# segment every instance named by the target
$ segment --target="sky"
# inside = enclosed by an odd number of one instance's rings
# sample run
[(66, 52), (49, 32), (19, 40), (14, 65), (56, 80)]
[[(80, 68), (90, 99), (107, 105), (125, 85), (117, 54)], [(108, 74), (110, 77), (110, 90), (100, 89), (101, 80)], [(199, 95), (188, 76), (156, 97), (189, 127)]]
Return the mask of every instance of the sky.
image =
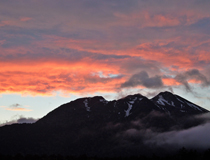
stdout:
[(118, 99), (130, 94), (139, 93), (150, 98), (162, 91), (169, 91), (179, 95), (198, 105), (210, 110), (210, 29), (210, 0), (204, 0), (111, 0), (0, 0), (0, 124), (21, 119), (30, 120), (40, 118), (59, 106), (80, 97), (90, 97), (98, 95), (104, 96), (108, 100)]

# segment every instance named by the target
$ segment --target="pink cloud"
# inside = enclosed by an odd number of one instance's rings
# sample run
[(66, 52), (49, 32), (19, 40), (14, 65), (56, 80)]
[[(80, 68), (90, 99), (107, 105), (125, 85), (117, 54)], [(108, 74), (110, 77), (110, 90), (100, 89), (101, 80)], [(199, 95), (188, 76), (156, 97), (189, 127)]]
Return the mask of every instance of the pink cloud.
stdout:
[(27, 17), (22, 17), (21, 16), (20, 21), (24, 22), (29, 21), (33, 18)]

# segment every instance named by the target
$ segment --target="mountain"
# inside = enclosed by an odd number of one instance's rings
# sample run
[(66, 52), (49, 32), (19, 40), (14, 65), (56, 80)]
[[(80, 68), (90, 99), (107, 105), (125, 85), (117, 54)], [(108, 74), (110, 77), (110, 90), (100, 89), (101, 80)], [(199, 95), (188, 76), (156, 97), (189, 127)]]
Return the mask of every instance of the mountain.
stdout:
[(192, 103), (185, 99), (177, 95), (175, 95), (169, 92), (163, 92), (159, 94), (158, 95), (151, 99), (153, 103), (157, 106), (162, 110), (166, 112), (170, 115), (171, 114), (174, 116), (185, 116), (195, 114), (203, 113), (208, 112), (207, 110), (197, 105)]
[[(123, 156), (143, 154), (148, 154), (152, 151), (157, 150), (145, 143), (145, 139), (149, 137), (148, 130), (151, 133), (162, 133), (174, 130), (179, 130), (189, 128), (204, 123), (204, 119), (195, 117), (195, 115), (207, 113), (209, 111), (177, 95), (175, 95), (169, 92), (162, 92), (153, 98), (149, 99), (141, 94), (130, 95), (118, 100), (108, 101), (100, 96), (81, 98), (62, 105), (49, 113), (34, 124), (16, 124), (0, 127), (0, 153), (7, 154), (14, 154), (18, 153), (29, 154), (52, 154), (75, 155), (80, 155), (85, 154), (91, 156), (97, 155), (98, 156)], [(138, 153), (140, 149), (142, 153)]]

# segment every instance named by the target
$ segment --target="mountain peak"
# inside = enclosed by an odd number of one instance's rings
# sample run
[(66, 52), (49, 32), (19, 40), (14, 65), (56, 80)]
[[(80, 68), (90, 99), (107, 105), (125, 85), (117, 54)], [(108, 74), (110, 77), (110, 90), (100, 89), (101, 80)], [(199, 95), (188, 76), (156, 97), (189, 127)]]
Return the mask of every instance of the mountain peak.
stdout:
[(86, 100), (94, 100), (95, 101), (106, 100), (104, 97), (100, 96), (95, 96), (93, 97), (85, 97), (76, 99), (75, 101), (80, 101), (83, 100), (81, 101)]
[(165, 95), (175, 95), (173, 93), (168, 91), (163, 91), (165, 92), (161, 92), (158, 94)]
[(185, 99), (181, 97), (170, 92), (166, 91), (167, 92), (162, 92), (158, 94), (158, 95), (151, 99), (158, 107), (167, 112), (171, 114), (169, 115), (173, 114), (177, 115), (182, 116), (193, 114), (203, 113), (208, 112), (207, 110)]
[(176, 95), (168, 91), (163, 91), (165, 92), (160, 92), (159, 94), (154, 97), (154, 98), (159, 96), (168, 97), (169, 98), (170, 97), (174, 97)]

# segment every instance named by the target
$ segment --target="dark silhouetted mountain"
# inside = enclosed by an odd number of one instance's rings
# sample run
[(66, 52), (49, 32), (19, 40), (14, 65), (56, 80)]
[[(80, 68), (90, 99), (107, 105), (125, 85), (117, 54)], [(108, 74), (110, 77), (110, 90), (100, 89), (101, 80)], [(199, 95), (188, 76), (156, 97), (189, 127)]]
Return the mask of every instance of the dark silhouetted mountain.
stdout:
[[(174, 130), (179, 130), (184, 129), (202, 124), (205, 120), (201, 118), (196, 118), (196, 115), (206, 113), (209, 111), (197, 105), (192, 103), (181, 97), (168, 92), (162, 92), (150, 100), (149, 99), (139, 94), (131, 95), (121, 99), (112, 101), (107, 101), (102, 97), (98, 96), (90, 98), (81, 98), (62, 105), (49, 113), (34, 124), (16, 124), (0, 127), (0, 153), (7, 154), (14, 154), (18, 153), (27, 154), (52, 154), (75, 155), (81, 155), (85, 154), (89, 156), (126, 156), (142, 154), (149, 154), (159, 149), (146, 144), (144, 139), (148, 139), (149, 133), (161, 133)], [(161, 148), (161, 152), (165, 152), (166, 148)]]
[(156, 96), (155, 97), (151, 99), (153, 103), (157, 106), (162, 110), (170, 115), (175, 116), (184, 116), (196, 114), (208, 112), (207, 110), (197, 105), (192, 103), (185, 99), (177, 95), (175, 95), (169, 92), (162, 92)]

